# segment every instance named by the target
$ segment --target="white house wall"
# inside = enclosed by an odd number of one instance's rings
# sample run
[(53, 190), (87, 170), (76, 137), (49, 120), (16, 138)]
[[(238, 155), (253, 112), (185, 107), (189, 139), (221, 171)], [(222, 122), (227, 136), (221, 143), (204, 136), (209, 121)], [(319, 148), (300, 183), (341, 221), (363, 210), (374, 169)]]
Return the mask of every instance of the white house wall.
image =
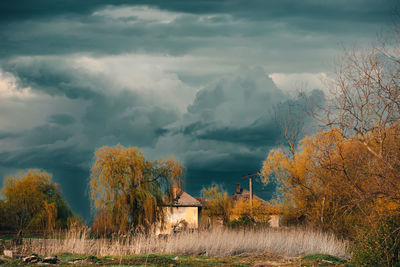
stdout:
[(164, 207), (165, 217), (165, 222), (164, 229), (159, 231), (162, 234), (168, 234), (172, 232), (172, 229), (174, 225), (176, 225), (183, 220), (184, 220), (188, 223), (187, 227), (191, 229), (197, 229), (198, 227), (199, 222), (198, 213), (198, 207)]

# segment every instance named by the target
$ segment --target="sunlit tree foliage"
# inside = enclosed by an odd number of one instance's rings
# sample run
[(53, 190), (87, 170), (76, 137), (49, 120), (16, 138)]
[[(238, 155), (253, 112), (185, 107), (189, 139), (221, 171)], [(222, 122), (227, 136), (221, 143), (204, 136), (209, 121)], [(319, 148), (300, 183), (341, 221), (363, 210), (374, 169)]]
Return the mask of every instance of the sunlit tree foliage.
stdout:
[(2, 202), (3, 218), (2, 226), (7, 229), (18, 231), (19, 237), (24, 231), (33, 232), (40, 232), (45, 231), (50, 232), (56, 229), (66, 228), (71, 220), (78, 220), (63, 198), (57, 184), (52, 182), (52, 178), (50, 174), (40, 170), (33, 169), (19, 175), (7, 177), (1, 192), (4, 199)]
[(211, 217), (209, 218), (214, 218), (220, 221), (224, 224), (226, 224), (229, 222), (231, 213), (232, 213), (232, 209), (231, 202), (228, 196), (228, 193), (219, 185), (215, 184), (207, 188), (203, 188), (201, 191), (202, 196), (207, 200), (207, 206), (204, 210), (204, 215)]
[(146, 159), (140, 150), (132, 147), (128, 148), (119, 145), (112, 147), (105, 146), (98, 149), (95, 153), (95, 161), (91, 169), (91, 178), (90, 182), (91, 198), (93, 202), (93, 206), (96, 213), (92, 229), (96, 232), (101, 233), (125, 232), (141, 228), (146, 231), (151, 226), (163, 220), (163, 212), (162, 205), (164, 192), (171, 199), (173, 185), (181, 186), (183, 170), (180, 162), (170, 158), (166, 160), (161, 159), (153, 161)]
[[(360, 217), (366, 220), (372, 220), (374, 216), (398, 209), (400, 202), (398, 198), (400, 183), (397, 177), (388, 175), (384, 173), (385, 169), (381, 160), (371, 155), (366, 147), (358, 141), (351, 138), (344, 138), (336, 128), (325, 132), (320, 132), (302, 140), (293, 159), (279, 149), (271, 151), (264, 162), (261, 172), (265, 183), (272, 177), (277, 180), (280, 186), (281, 198), (290, 212), (291, 221), (299, 222), (303, 220), (326, 229), (330, 229), (342, 234), (349, 234), (358, 223)], [(400, 158), (400, 128), (392, 127), (386, 130), (388, 140), (384, 149), (395, 157)], [(374, 147), (378, 145), (373, 143), (374, 137), (371, 133), (369, 146)], [(381, 179), (385, 174), (385, 180)]]
[(268, 222), (270, 216), (273, 211), (271, 207), (267, 206), (260, 201), (256, 199), (253, 199), (251, 204), (249, 200), (238, 200), (234, 205), (232, 209), (232, 214), (231, 219), (235, 218), (236, 219), (242, 217), (250, 218), (257, 222)]
[(344, 236), (355, 236), (355, 227), (367, 227), (378, 223), (381, 216), (400, 213), (400, 58), (400, 39), (397, 31), (394, 38), (390, 38), (369, 48), (345, 52), (336, 65), (335, 78), (327, 81), (329, 92), (323, 106), (314, 110), (314, 117), (325, 130), (303, 139), (292, 153), (286, 153), (281, 149), (271, 150), (261, 170), (265, 184), (271, 179), (276, 179), (280, 185), (281, 200), (285, 205), (285, 221), (295, 223), (310, 223), (316, 226), (332, 230)]

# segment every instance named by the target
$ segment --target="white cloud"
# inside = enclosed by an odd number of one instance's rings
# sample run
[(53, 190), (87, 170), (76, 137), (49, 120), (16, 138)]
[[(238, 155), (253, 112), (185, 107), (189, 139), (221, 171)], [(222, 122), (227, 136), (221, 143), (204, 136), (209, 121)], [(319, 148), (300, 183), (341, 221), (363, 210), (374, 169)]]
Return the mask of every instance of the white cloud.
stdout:
[(302, 91), (308, 92), (314, 89), (320, 89), (325, 91), (325, 83), (329, 78), (327, 74), (323, 72), (319, 73), (273, 73), (268, 76), (273, 80), (277, 87), (287, 92), (296, 93)]
[(11, 98), (17, 99), (30, 98), (34, 96), (33, 91), (32, 93), (31, 88), (27, 87), (28, 88), (19, 88), (17, 82), (17, 80), (12, 74), (4, 72), (0, 69), (0, 99)]
[(181, 81), (176, 72), (179, 69), (187, 69), (186, 63), (194, 62), (195, 58), (162, 56), (157, 56), (138, 54), (121, 55), (95, 58), (84, 56), (78, 56), (73, 59), (72, 64), (84, 69), (88, 72), (108, 80), (113, 86), (113, 88), (106, 88), (108, 94), (113, 94), (113, 91), (128, 90), (136, 92), (151, 104), (175, 109), (183, 113), (186, 109), (187, 105), (191, 103), (198, 89), (190, 86)]
[[(183, 113), (186, 111), (186, 107), (190, 104), (199, 88), (187, 84), (181, 80), (178, 73), (196, 73), (196, 69), (199, 69), (196, 57), (176, 57), (159, 55), (129, 54), (96, 57), (89, 55), (76, 54), (67, 56), (39, 56), (21, 57), (15, 58), (10, 61), (10, 65), (25, 69), (35, 69), (37, 65), (46, 69), (52, 69), (52, 66), (56, 66), (55, 75), (62, 75), (65, 73), (69, 83), (100, 92), (111, 97), (119, 94), (123, 91), (129, 91), (137, 93), (146, 103), (146, 105), (153, 105), (170, 109)], [(12, 86), (16, 86), (14, 77), (12, 77), (4, 81), (3, 94), (23, 94), (14, 90)], [(203, 66), (208, 65), (205, 59), (200, 59), (199, 64)], [(215, 70), (209, 70), (210, 73)], [(190, 69), (195, 66), (194, 70)], [(53, 86), (57, 87), (57, 83)]]
[[(135, 19), (139, 21), (153, 22), (157, 23), (166, 24), (173, 22), (176, 19), (184, 15), (184, 13), (173, 12), (161, 10), (160, 9), (147, 6), (128, 6), (122, 7), (108, 6), (107, 8), (97, 11), (92, 14), (94, 16), (100, 16), (109, 18), (114, 19), (127, 19), (131, 18)], [(135, 20), (131, 20), (130, 23), (135, 23)]]

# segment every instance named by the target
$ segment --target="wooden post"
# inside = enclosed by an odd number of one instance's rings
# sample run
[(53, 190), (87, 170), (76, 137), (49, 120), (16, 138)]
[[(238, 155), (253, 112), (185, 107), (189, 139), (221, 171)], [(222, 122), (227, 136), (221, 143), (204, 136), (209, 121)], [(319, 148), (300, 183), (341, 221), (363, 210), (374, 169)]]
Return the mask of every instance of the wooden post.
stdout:
[(253, 190), (252, 185), (252, 177), (249, 177), (249, 183), (250, 199), (250, 205), (252, 209), (253, 206), (253, 192), (252, 188)]
[(250, 174), (246, 176), (241, 177), (244, 178), (245, 178), (249, 179), (249, 183), (250, 199), (250, 206), (252, 210), (253, 204), (253, 193), (252, 178), (258, 176), (258, 174)]

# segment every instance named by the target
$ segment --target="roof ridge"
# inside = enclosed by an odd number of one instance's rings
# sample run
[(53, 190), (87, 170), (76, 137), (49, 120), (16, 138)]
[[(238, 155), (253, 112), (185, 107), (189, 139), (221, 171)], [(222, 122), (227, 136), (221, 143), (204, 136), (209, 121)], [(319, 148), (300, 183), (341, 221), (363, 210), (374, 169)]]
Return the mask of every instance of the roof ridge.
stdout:
[[(201, 207), (202, 205), (200, 201), (186, 192), (180, 188), (179, 189), (177, 193), (177, 197), (171, 201), (173, 202), (167, 201), (170, 202), (165, 205), (178, 207), (181, 206), (192, 206)], [(164, 201), (166, 201), (166, 195), (164, 195)]]

